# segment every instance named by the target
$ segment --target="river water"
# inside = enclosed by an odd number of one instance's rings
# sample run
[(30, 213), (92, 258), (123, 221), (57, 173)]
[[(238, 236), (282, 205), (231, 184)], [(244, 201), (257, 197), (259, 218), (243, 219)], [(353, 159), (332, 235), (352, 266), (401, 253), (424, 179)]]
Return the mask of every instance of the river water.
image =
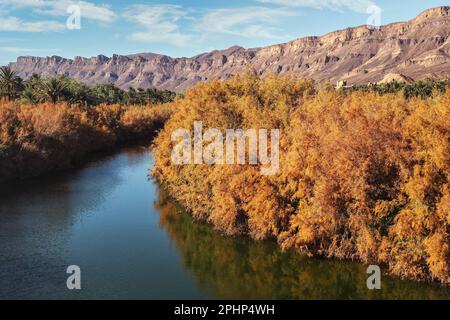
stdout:
[[(354, 263), (321, 260), (304, 257), (292, 252), (282, 253), (272, 241), (257, 242), (244, 238), (223, 237), (206, 224), (196, 222), (169, 198), (148, 175), (152, 160), (147, 148), (140, 147), (123, 150), (119, 153), (93, 162), (80, 169), (46, 178), (13, 185), (0, 185), (0, 299), (380, 299), (450, 299), (450, 288), (395, 279), (382, 275), (382, 290), (370, 291), (366, 285), (366, 266)], [(66, 284), (67, 277), (66, 270), (69, 265), (78, 265), (81, 270), (81, 290), (68, 290)]]

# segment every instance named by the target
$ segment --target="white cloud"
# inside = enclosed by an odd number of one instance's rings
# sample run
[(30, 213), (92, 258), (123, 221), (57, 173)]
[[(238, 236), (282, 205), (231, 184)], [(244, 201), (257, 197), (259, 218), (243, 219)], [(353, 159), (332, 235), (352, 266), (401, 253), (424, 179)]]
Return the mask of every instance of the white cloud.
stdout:
[(72, 5), (76, 5), (80, 7), (81, 11), (81, 18), (106, 23), (114, 21), (116, 17), (116, 15), (108, 5), (99, 5), (86, 1), (62, 0), (1, 0), (0, 6), (5, 10), (9, 11), (24, 8), (32, 8), (33, 12), (44, 15), (63, 16), (68, 16), (67, 9)]
[(281, 18), (299, 15), (287, 9), (273, 9), (262, 7), (245, 7), (241, 8), (221, 9), (209, 10), (202, 18), (195, 28), (202, 33), (218, 33), (253, 38), (266, 38), (271, 39), (280, 38), (277, 28), (273, 27)]
[[(286, 8), (275, 9), (258, 6), (235, 8), (226, 8), (197, 11), (186, 9), (178, 5), (160, 4), (162, 5), (133, 5), (128, 7), (122, 15), (128, 20), (136, 24), (141, 29), (127, 37), (132, 40), (153, 43), (164, 43), (181, 47), (185, 46), (213, 41), (215, 36), (219, 34), (251, 38), (268, 39), (279, 39), (285, 37), (276, 26), (283, 18), (300, 15)], [(187, 21), (188, 26), (182, 24)]]
[(182, 18), (187, 18), (187, 12), (177, 5), (134, 5), (127, 8), (123, 15), (127, 19), (137, 24), (143, 31), (133, 33), (128, 37), (132, 40), (153, 43), (166, 43), (177, 46), (185, 46), (192, 40), (192, 36), (181, 31), (179, 24)]
[(368, 8), (376, 3), (370, 0), (257, 0), (258, 2), (265, 3), (269, 3), (283, 5), (287, 6), (308, 7), (318, 9), (328, 9), (337, 11), (341, 11), (343, 9), (350, 9), (350, 10), (362, 13), (366, 13)]
[(81, 18), (101, 22), (108, 23), (114, 21), (116, 18), (116, 14), (111, 10), (109, 6), (103, 5), (96, 5), (92, 3), (84, 1), (74, 1), (67, 0), (63, 1), (52, 1), (49, 5), (39, 8), (35, 10), (36, 13), (52, 15), (60, 16), (61, 15), (67, 15), (67, 8), (72, 5), (76, 5), (80, 7), (81, 11)]
[(0, 31), (26, 32), (50, 32), (61, 31), (65, 29), (65, 25), (58, 22), (52, 21), (47, 21), (27, 22), (20, 19), (16, 17), (11, 16), (7, 17), (0, 17)]
[(0, 52), (11, 53), (24, 53), (43, 52), (56, 52), (61, 50), (59, 49), (38, 49), (32, 48), (12, 47), (1, 47), (0, 45)]

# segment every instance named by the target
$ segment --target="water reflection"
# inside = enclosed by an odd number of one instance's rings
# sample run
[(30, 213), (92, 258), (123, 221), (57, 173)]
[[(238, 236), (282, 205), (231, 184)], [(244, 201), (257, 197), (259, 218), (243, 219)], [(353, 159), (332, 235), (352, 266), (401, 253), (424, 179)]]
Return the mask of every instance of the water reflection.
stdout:
[[(143, 149), (129, 149), (121, 155), (104, 156), (92, 161), (82, 169), (18, 183), (0, 185), (0, 298), (62, 298), (67, 294), (65, 286), (66, 277), (65, 270), (71, 263), (70, 253), (80, 244), (74, 242), (72, 237), (79, 226), (91, 216), (99, 213), (98, 208), (105, 202), (110, 201), (109, 196), (116, 189), (121, 187), (126, 180), (120, 174), (122, 168), (138, 166), (132, 161), (142, 160)], [(146, 166), (150, 166), (146, 157)]]
[[(133, 148), (89, 164), (82, 169), (16, 185), (0, 185), (0, 299), (200, 299), (204, 298), (257, 299), (341, 299), (363, 298), (426, 299), (450, 298), (449, 288), (384, 278), (382, 292), (367, 291), (365, 268), (359, 264), (316, 260), (303, 257), (293, 252), (281, 253), (274, 242), (256, 242), (243, 238), (226, 238), (215, 232), (210, 226), (195, 222), (175, 204), (157, 184), (147, 178), (148, 169), (152, 166), (148, 148)], [(82, 267), (82, 291), (76, 292), (67, 290), (65, 269), (73, 263)]]
[(196, 222), (167, 196), (167, 192), (161, 191), (155, 206), (160, 215), (160, 224), (167, 232), (170, 238), (182, 256), (184, 267), (194, 273), (198, 285), (212, 293), (214, 298), (225, 299), (450, 299), (450, 289), (436, 285), (429, 285), (407, 281), (402, 281), (384, 276), (382, 282), (382, 291), (371, 291), (366, 288), (366, 267), (355, 263), (319, 260), (302, 256), (292, 251), (282, 253), (274, 242), (256, 242), (243, 238), (231, 238), (220, 236), (208, 225)]

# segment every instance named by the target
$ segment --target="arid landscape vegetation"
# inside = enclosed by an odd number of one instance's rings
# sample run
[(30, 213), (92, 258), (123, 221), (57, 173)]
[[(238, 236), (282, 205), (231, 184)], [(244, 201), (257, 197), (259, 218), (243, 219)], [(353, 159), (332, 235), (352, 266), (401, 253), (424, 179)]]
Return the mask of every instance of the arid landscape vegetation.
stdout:
[[(408, 90), (381, 94), (373, 90), (347, 92), (327, 88), (316, 90), (313, 82), (293, 78), (271, 77), (264, 79), (249, 75), (222, 82), (216, 81), (199, 85), (186, 93), (186, 98), (173, 103), (174, 112), (155, 142), (156, 163), (153, 173), (168, 189), (169, 193), (188, 209), (198, 219), (208, 221), (218, 230), (229, 235), (246, 235), (258, 240), (274, 238), (283, 249), (294, 248), (300, 252), (323, 257), (354, 260), (385, 265), (391, 274), (405, 278), (449, 283), (449, 244), (450, 202), (449, 185), (450, 89), (444, 87), (429, 94), (405, 95)], [(257, 166), (228, 165), (202, 166), (195, 165), (175, 166), (171, 163), (171, 153), (176, 142), (171, 140), (171, 133), (178, 128), (192, 128), (192, 123), (201, 118), (205, 127), (223, 129), (234, 128), (281, 128), (280, 157), (280, 171), (278, 175), (262, 177)]]
[(132, 90), (125, 92), (111, 85), (101, 85), (92, 88), (70, 79), (60, 78), (42, 79), (36, 76), (24, 82), (7, 67), (0, 69), (0, 89), (3, 99), (0, 103), (0, 180), (35, 177), (48, 172), (71, 168), (87, 156), (97, 151), (104, 151), (122, 145), (150, 139), (169, 117), (171, 107), (164, 103), (174, 100), (177, 95), (169, 91), (147, 90)]
[[(131, 90), (126, 92), (107, 84), (91, 88), (76, 81), (63, 78), (42, 79), (36, 76), (24, 82), (8, 68), (2, 68), (2, 101), (0, 105), (0, 177), (4, 180), (30, 177), (71, 167), (87, 155), (114, 147), (152, 137), (163, 128), (154, 142), (156, 163), (152, 173), (195, 218), (209, 222), (219, 231), (231, 236), (246, 235), (258, 240), (275, 238), (283, 249), (293, 249), (309, 255), (384, 264), (391, 274), (405, 278), (449, 283), (449, 256), (450, 195), (449, 191), (450, 81), (430, 81), (411, 84), (392, 82), (378, 85), (347, 87), (336, 90), (331, 84), (319, 88), (315, 82), (291, 77), (272, 76), (262, 79), (252, 73), (226, 81), (211, 81), (188, 90), (185, 97), (155, 90)], [(192, 128), (192, 122), (202, 120), (204, 126), (221, 130), (243, 128), (279, 128), (281, 132), (280, 173), (274, 176), (261, 176), (256, 165), (175, 166), (170, 159), (174, 143), (170, 133), (179, 128)]]

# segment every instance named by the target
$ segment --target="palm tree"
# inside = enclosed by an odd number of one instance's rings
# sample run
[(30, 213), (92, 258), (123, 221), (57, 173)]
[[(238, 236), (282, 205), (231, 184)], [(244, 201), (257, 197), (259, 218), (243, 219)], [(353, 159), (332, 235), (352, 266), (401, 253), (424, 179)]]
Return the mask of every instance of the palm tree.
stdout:
[(24, 90), (22, 92), (21, 97), (24, 99), (29, 103), (33, 104), (33, 105), (38, 103), (39, 101), (39, 97), (38, 92), (35, 87), (34, 87), (29, 83), (28, 82), (25, 86)]
[(33, 74), (29, 79), (25, 81), (23, 90), (21, 94), (22, 98), (29, 103), (34, 104), (36, 104), (42, 100), (43, 93), (42, 95), (42, 93), (43, 81), (39, 75), (35, 74)]
[(62, 79), (57, 78), (53, 78), (44, 82), (43, 87), (43, 92), (46, 97), (54, 104), (58, 102), (60, 98), (64, 96), (65, 91), (68, 87), (68, 83)]
[(7, 96), (9, 100), (13, 100), (16, 96), (18, 92), (22, 89), (22, 79), (19, 77), (17, 75), (10, 67), (6, 66), (0, 68), (0, 90), (2, 91), (2, 95)]

